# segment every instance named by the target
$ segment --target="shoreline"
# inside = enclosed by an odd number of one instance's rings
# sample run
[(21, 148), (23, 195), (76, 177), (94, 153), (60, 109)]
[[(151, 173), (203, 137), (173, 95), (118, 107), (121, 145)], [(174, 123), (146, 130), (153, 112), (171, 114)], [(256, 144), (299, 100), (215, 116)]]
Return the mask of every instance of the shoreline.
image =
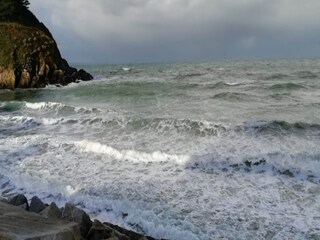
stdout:
[(10, 240), (19, 239), (56, 240), (74, 240), (78, 239), (97, 240), (101, 239), (124, 240), (157, 240), (153, 238), (121, 227), (108, 222), (101, 222), (97, 219), (90, 219), (88, 213), (70, 203), (66, 203), (64, 207), (60, 208), (53, 201), (50, 205), (43, 202), (36, 195), (29, 200), (22, 194), (18, 194), (8, 198), (0, 198), (0, 239)]

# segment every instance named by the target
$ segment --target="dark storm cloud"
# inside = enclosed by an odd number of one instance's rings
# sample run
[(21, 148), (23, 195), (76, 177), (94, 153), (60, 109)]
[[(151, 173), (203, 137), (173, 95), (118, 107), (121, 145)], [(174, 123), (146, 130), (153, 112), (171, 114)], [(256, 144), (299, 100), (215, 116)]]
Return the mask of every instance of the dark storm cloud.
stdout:
[(157, 0), (48, 0), (44, 3), (38, 0), (31, 0), (31, 8), (40, 19), (47, 24), (53, 33), (64, 55), (74, 62), (94, 63), (101, 62), (107, 63), (118, 62), (148, 62), (186, 60), (204, 60), (230, 58), (298, 57), (320, 56), (320, 45), (318, 41), (320, 34), (318, 24), (320, 20), (320, 1), (316, 0), (302, 1), (298, 0)]

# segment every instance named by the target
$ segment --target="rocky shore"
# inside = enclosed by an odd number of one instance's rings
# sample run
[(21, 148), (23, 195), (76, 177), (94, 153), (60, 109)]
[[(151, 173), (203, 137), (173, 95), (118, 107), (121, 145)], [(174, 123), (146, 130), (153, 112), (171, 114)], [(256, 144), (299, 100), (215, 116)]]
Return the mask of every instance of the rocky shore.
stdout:
[(68, 202), (63, 208), (59, 208), (54, 202), (45, 205), (36, 195), (29, 200), (22, 194), (18, 194), (6, 199), (0, 200), (0, 240), (7, 240), (23, 239), (34, 240), (76, 240), (80, 239), (95, 240), (107, 239), (112, 240), (154, 240), (154, 238), (143, 235), (106, 222), (103, 223), (96, 219), (92, 221), (87, 213)]
[(70, 66), (66, 60), (61, 55), (56, 42), (48, 29), (29, 10), (26, 5), (18, 5), (16, 1), (8, 0), (7, 5), (1, 5), (0, 20), (0, 31), (1, 35), (0, 42), (0, 89), (31, 88), (39, 88), (44, 87), (49, 84), (54, 84), (65, 85), (78, 80), (88, 81), (94, 78), (83, 69), (79, 70)]

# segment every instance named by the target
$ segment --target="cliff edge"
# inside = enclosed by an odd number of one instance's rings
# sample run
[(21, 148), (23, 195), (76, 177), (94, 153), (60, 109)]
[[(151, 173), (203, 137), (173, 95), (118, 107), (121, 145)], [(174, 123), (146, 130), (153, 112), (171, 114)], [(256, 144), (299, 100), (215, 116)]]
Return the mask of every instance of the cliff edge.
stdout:
[(49, 30), (34, 15), (28, 8), (29, 2), (25, 0), (0, 0), (0, 89), (31, 88), (38, 88), (43, 87), (49, 84), (58, 84), (63, 85), (80, 80), (92, 80), (93, 78), (90, 74), (81, 69), (79, 71), (75, 68), (69, 66), (68, 62), (62, 58), (57, 45)]

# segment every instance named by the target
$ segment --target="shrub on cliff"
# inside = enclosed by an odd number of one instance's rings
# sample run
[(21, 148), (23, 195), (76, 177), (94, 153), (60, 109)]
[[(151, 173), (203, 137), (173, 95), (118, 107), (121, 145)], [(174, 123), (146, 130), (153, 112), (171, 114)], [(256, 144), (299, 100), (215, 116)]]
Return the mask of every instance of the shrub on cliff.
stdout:
[(29, 4), (30, 4), (28, 0), (0, 0), (0, 20), (12, 20), (17, 19), (27, 11)]

